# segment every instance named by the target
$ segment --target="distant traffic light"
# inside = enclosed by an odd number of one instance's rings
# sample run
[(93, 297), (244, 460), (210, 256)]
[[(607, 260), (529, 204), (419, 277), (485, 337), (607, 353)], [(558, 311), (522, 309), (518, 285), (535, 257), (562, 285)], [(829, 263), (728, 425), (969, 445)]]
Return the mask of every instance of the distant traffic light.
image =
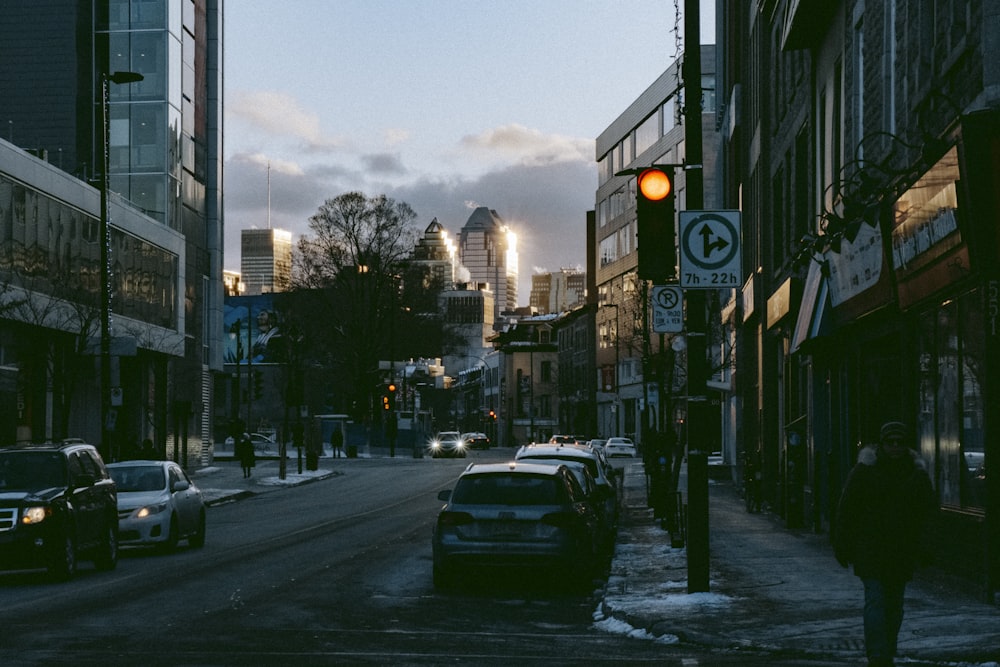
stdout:
[(394, 382), (386, 386), (386, 391), (383, 397), (383, 409), (387, 411), (391, 410), (395, 410), (396, 404), (395, 406), (396, 392), (397, 388)]
[(496, 420), (496, 413), (493, 409), (489, 410), (489, 416), (492, 420)]
[(673, 169), (665, 167), (652, 167), (642, 171), (637, 178), (636, 198), (637, 202), (638, 263), (638, 278), (661, 284), (674, 277), (676, 264), (675, 227), (675, 199)]

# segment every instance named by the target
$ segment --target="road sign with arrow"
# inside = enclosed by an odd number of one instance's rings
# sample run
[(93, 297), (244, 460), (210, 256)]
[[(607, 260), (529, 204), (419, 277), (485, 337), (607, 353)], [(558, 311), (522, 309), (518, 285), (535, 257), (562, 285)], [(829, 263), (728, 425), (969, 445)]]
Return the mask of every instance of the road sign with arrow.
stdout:
[(681, 211), (679, 215), (679, 249), (680, 287), (685, 288), (708, 289), (729, 288), (739, 288), (741, 279), (740, 246), (740, 212), (733, 210), (715, 211)]

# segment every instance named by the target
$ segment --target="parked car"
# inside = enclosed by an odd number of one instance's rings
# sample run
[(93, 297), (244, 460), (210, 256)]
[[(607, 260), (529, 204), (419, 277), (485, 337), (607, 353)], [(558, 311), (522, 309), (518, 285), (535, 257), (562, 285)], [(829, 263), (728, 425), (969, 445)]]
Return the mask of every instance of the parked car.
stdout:
[(604, 444), (605, 446), (606, 440), (604, 439), (592, 439), (587, 442), (588, 446), (594, 449), (603, 450)]
[(587, 466), (597, 485), (605, 507), (605, 513), (613, 518), (616, 526), (619, 514), (619, 495), (617, 475), (602, 453), (588, 446), (566, 445), (533, 444), (521, 447), (515, 454), (515, 461), (538, 459), (551, 459), (582, 462)]
[(463, 458), (467, 456), (467, 448), (461, 434), (457, 431), (441, 431), (430, 440), (429, 449), (433, 458), (448, 457), (458, 457)]
[(433, 578), (435, 586), (448, 587), (463, 573), (482, 579), (484, 568), (515, 566), (549, 567), (572, 582), (589, 583), (599, 552), (598, 517), (573, 474), (566, 467), (520, 462), (471, 464), (458, 479), (453, 490), (440, 492), (439, 498), (447, 502), (439, 514), (432, 534)]
[(96, 447), (79, 441), (16, 446), (0, 448), (0, 569), (29, 569), (46, 568), (55, 578), (68, 579), (75, 574), (79, 560), (92, 560), (99, 570), (115, 569), (118, 559), (117, 490)]
[(461, 435), (461, 437), (467, 448), (472, 449), (489, 449), (490, 445), (490, 440), (488, 436), (481, 432), (468, 432)]
[(598, 526), (600, 546), (603, 554), (610, 554), (613, 550), (617, 531), (616, 514), (609, 504), (604, 502), (606, 496), (601, 490), (586, 464), (581, 461), (573, 461), (562, 459), (549, 459), (533, 458), (529, 460), (533, 464), (564, 466), (575, 476), (583, 491), (585, 496), (595, 509), (599, 522)]
[(607, 458), (620, 457), (629, 457), (634, 458), (637, 454), (636, 446), (630, 438), (622, 437), (609, 437), (604, 445), (603, 450)]
[(118, 488), (118, 502), (119, 542), (124, 545), (158, 546), (171, 551), (184, 538), (191, 547), (201, 547), (205, 544), (206, 526), (206, 512), (202, 493), (179, 465), (171, 461), (136, 460), (109, 464), (108, 469)]

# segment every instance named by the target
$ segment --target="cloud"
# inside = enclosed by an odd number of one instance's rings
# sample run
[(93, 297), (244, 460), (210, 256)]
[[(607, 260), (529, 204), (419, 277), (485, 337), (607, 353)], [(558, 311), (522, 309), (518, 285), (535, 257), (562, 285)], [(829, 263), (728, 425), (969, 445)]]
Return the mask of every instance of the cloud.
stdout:
[(322, 131), (319, 116), (301, 107), (295, 98), (287, 94), (271, 91), (236, 91), (227, 96), (226, 113), (230, 118), (242, 120), (255, 129), (275, 137), (286, 137), (299, 141), (301, 150), (312, 153), (317, 152), (323, 153), (344, 149), (348, 143), (344, 139), (325, 135)]
[(387, 153), (368, 154), (361, 158), (368, 171), (380, 174), (389, 174), (402, 175), (408, 172), (399, 155)]
[(553, 134), (544, 134), (538, 130), (528, 128), (518, 124), (509, 124), (488, 130), (476, 135), (465, 135), (459, 142), (460, 149), (479, 156), (487, 157), (492, 156), (526, 165), (538, 165), (585, 160), (592, 161), (594, 153), (594, 140), (577, 138)]
[[(321, 163), (299, 163), (271, 160), (270, 207), (268, 211), (266, 157), (256, 153), (244, 153), (231, 156), (225, 164), (225, 185), (226, 269), (239, 270), (240, 229), (270, 225), (291, 231), (294, 239), (309, 232), (308, 220), (325, 200), (356, 189), (372, 197), (383, 194), (410, 205), (418, 215), (416, 223), (422, 231), (435, 217), (456, 238), (476, 206), (485, 206), (496, 211), (519, 235), (519, 303), (528, 304), (532, 268), (549, 267), (552, 272), (564, 267), (586, 267), (586, 212), (593, 209), (597, 178), (592, 158), (500, 166), (472, 178), (418, 176), (404, 185), (389, 182), (403, 166), (397, 155), (373, 154), (363, 159), (369, 170), (349, 168), (326, 159)], [(378, 169), (388, 182), (375, 186), (370, 177)]]

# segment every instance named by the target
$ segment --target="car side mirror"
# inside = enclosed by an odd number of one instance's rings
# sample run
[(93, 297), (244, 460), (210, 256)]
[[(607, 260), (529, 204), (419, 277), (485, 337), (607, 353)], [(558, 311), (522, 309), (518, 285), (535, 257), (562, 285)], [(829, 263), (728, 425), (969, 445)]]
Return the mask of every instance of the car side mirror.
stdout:
[(191, 485), (185, 480), (178, 480), (172, 485), (171, 490), (173, 492), (179, 492), (187, 490)]
[(452, 493), (450, 489), (446, 489), (439, 492), (437, 496), (439, 500), (445, 501), (449, 500)]

